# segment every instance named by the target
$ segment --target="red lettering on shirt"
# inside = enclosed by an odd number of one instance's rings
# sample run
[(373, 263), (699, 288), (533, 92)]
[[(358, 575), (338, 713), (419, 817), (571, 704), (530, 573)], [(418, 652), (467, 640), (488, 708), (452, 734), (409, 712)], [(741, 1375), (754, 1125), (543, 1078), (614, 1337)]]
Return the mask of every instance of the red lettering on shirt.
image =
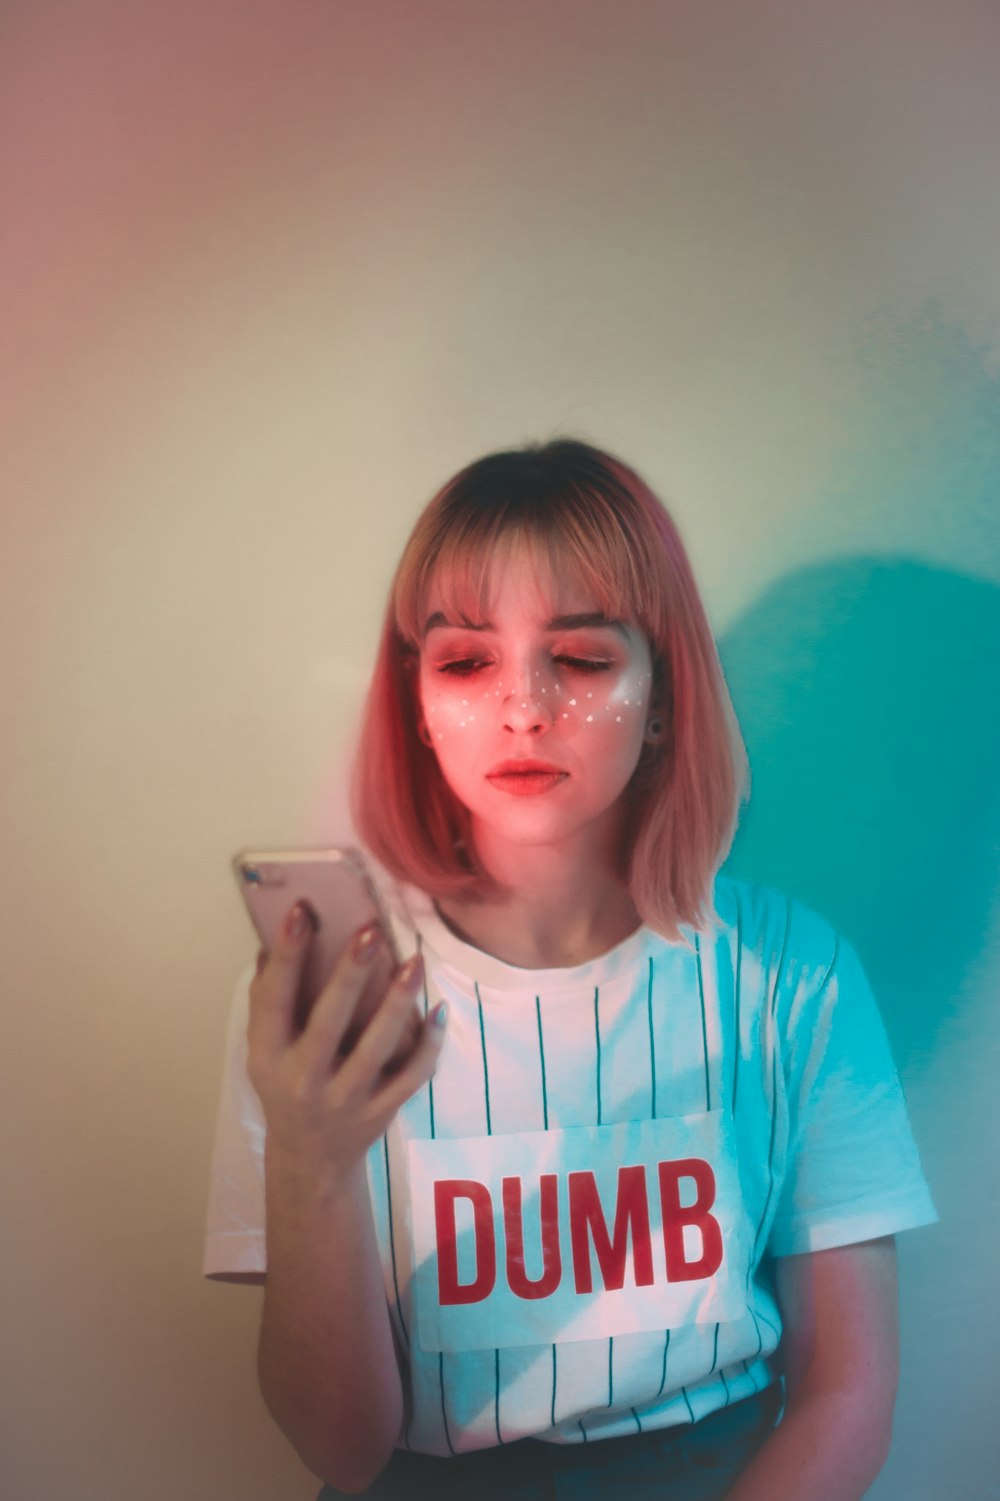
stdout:
[[(434, 1185), (434, 1202), (438, 1265), (439, 1298), (441, 1305), (474, 1303), (486, 1299), (493, 1290), (496, 1280), (496, 1251), (493, 1220), (493, 1203), (488, 1188), (478, 1181), (469, 1179), (439, 1180)], [(474, 1215), (474, 1234), (477, 1273), (473, 1283), (459, 1283), (456, 1235), (455, 1201), (459, 1198), (467, 1198), (472, 1202)]]
[[(568, 1173), (569, 1237), (576, 1293), (589, 1294), (594, 1291), (593, 1255), (597, 1261), (604, 1290), (621, 1290), (625, 1284), (630, 1248), (635, 1287), (651, 1286), (655, 1280), (645, 1167), (637, 1165), (619, 1167), (613, 1229), (609, 1229), (593, 1171), (575, 1171)], [(493, 1199), (487, 1184), (466, 1178), (437, 1180), (434, 1184), (434, 1208), (440, 1305), (470, 1304), (485, 1301), (496, 1287), (497, 1251)], [(716, 1178), (708, 1161), (694, 1157), (657, 1163), (667, 1283), (711, 1278), (723, 1261), (723, 1242), (720, 1222), (709, 1212), (716, 1201)], [(562, 1276), (558, 1174), (541, 1174), (537, 1199), (542, 1260), (541, 1276), (531, 1279), (526, 1270), (523, 1186), (520, 1176), (502, 1178), (502, 1221), (507, 1285), (517, 1297), (527, 1300), (545, 1299), (558, 1289)], [(456, 1204), (461, 1198), (471, 1202), (473, 1214), (472, 1240), (476, 1271), (472, 1282), (459, 1282)], [(702, 1252), (696, 1260), (687, 1260), (683, 1230), (689, 1226), (699, 1231)], [(681, 1180), (690, 1180), (695, 1186), (695, 1201), (688, 1206), (681, 1203)]]
[(636, 1284), (640, 1286), (653, 1284), (653, 1272), (649, 1216), (644, 1166), (638, 1165), (618, 1169), (618, 1188), (613, 1236), (609, 1237), (595, 1178), (592, 1172), (570, 1172), (569, 1177), (570, 1228), (576, 1292), (589, 1294), (593, 1289), (590, 1243), (592, 1239), (606, 1289), (620, 1289), (624, 1285), (628, 1239), (630, 1227)]
[[(708, 1211), (715, 1202), (716, 1180), (710, 1165), (702, 1159), (690, 1158), (658, 1163), (658, 1169), (665, 1254), (668, 1280), (673, 1282), (700, 1279), (712, 1276), (721, 1264), (723, 1255), (722, 1233), (718, 1221)], [(683, 1232), (685, 1224), (693, 1226), (701, 1233), (702, 1255), (699, 1260), (688, 1262), (685, 1257)], [(683, 1178), (692, 1179), (696, 1186), (696, 1199), (692, 1206), (681, 1206), (679, 1181)]]
[(543, 1269), (539, 1279), (529, 1279), (526, 1273), (524, 1255), (524, 1234), (521, 1178), (507, 1176), (502, 1182), (507, 1282), (512, 1291), (523, 1299), (547, 1298), (559, 1285), (562, 1271), (559, 1237), (557, 1174), (543, 1174), (540, 1179), (539, 1208)]

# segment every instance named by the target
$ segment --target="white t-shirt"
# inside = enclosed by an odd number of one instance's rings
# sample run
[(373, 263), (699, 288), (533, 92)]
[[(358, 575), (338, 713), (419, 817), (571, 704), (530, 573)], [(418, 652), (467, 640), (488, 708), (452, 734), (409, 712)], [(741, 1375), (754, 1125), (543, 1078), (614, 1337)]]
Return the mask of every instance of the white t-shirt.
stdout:
[[(710, 936), (687, 931), (692, 951), (643, 927), (608, 953), (574, 968), (525, 971), (461, 942), (442, 922), (429, 898), (409, 886), (383, 890), (401, 953), (423, 952), (426, 980), (423, 1009), (449, 1001), (448, 1031), (435, 1077), (405, 1104), (367, 1162), (387, 1300), (410, 1375), (406, 1447), (444, 1456), (529, 1437), (574, 1444), (691, 1421), (762, 1389), (777, 1378), (772, 1359), (782, 1331), (769, 1260), (883, 1236), (936, 1221), (883, 1026), (855, 950), (813, 911), (766, 887), (719, 876), (713, 895), (722, 926)], [(234, 998), (214, 1155), (204, 1272), (213, 1275), (264, 1270), (263, 1116), (245, 1070), (250, 968), (240, 977)]]

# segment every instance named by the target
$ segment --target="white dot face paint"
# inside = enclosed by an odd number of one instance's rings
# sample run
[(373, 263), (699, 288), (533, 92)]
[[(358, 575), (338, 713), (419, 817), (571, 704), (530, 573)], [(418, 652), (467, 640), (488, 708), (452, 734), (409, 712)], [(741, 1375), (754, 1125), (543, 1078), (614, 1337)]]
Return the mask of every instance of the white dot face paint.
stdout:
[[(434, 719), (434, 748), (443, 777), (471, 815), (476, 839), (537, 843), (556, 842), (576, 829), (592, 827), (596, 836), (616, 810), (641, 753), (652, 677), (650, 646), (635, 622), (606, 620), (598, 602), (578, 587), (540, 578), (531, 564), (522, 558), (506, 565), (494, 584), (485, 620), (445, 620), (427, 632), (420, 653), (419, 694), (424, 716)], [(531, 759), (554, 769), (557, 776), (505, 781), (496, 768)], [(443, 600), (432, 586), (426, 602), (425, 619), (444, 614)]]

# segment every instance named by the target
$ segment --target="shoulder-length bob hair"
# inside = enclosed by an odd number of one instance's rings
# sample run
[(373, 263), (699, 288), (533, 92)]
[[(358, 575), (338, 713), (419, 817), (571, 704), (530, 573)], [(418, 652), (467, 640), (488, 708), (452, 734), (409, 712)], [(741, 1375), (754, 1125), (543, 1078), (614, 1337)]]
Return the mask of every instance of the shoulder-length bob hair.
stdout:
[(711, 631), (679, 533), (664, 507), (638, 474), (610, 455), (573, 439), (488, 455), (462, 469), (435, 495), (417, 520), (392, 582), (352, 773), (351, 810), (358, 836), (391, 875), (434, 896), (487, 897), (498, 893), (476, 858), (468, 813), (451, 792), (419, 731), (418, 668), (429, 586), (435, 582), (451, 618), (487, 618), (490, 569), (509, 544), (526, 545), (557, 572), (568, 569), (611, 618), (627, 618), (642, 628), (650, 644), (654, 670), (651, 704), (665, 731), (659, 744), (646, 744), (625, 793), (626, 813), (618, 870), (644, 923), (670, 940), (689, 946), (681, 924), (704, 932), (716, 918), (711, 885), (731, 845), (750, 779), (746, 755)]

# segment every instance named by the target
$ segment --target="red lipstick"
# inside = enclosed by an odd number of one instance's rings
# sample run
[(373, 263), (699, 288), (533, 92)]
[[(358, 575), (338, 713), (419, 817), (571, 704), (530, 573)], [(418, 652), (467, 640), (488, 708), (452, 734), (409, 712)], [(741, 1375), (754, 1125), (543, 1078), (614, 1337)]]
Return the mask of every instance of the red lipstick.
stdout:
[(487, 780), (499, 790), (519, 796), (536, 795), (548, 791), (567, 779), (569, 774), (556, 766), (534, 758), (506, 759), (492, 768), (487, 774)]

